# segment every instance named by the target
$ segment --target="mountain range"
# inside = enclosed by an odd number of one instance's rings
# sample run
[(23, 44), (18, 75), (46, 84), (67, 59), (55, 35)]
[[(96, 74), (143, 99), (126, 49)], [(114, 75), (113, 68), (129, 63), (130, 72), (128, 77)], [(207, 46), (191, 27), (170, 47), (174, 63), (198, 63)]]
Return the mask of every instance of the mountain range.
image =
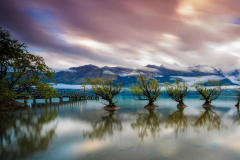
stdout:
[(119, 79), (120, 79), (123, 85), (130, 85), (137, 82), (136, 80), (140, 73), (146, 77), (150, 79), (154, 78), (160, 81), (161, 84), (166, 82), (173, 83), (177, 76), (181, 80), (183, 80), (187, 82), (192, 83), (196, 82), (196, 76), (201, 76), (201, 81), (206, 81), (210, 79), (216, 80), (220, 80), (224, 83), (228, 83), (230, 85), (237, 85), (240, 81), (240, 70), (234, 70), (227, 73), (223, 73), (222, 71), (206, 65), (199, 65), (191, 67), (182, 67), (176, 64), (171, 66), (163, 65), (159, 66), (153, 65), (149, 65), (136, 69), (132, 68), (118, 67), (107, 67), (109, 66), (99, 67), (91, 64), (82, 66), (69, 68), (69, 71), (61, 71), (54, 74), (54, 76), (56, 83), (79, 84), (86, 82), (88, 77), (92, 79), (100, 78), (103, 74), (106, 75), (110, 74), (114, 75)]

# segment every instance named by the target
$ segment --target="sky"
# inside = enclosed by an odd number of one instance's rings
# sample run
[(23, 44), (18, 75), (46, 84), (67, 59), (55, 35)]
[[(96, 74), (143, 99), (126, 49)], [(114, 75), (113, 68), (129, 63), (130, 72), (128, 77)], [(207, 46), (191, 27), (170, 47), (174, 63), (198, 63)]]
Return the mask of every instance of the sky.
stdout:
[(131, 67), (135, 68), (149, 64), (160, 66), (161, 64), (170, 65), (179, 65), (184, 67), (200, 65), (208, 65), (223, 70), (240, 69), (240, 0), (0, 0), (0, 26), (10, 31), (12, 36), (16, 39), (27, 44), (29, 52), (43, 57), (47, 65), (56, 70), (63, 70), (72, 67), (93, 64), (99, 66), (114, 66)]

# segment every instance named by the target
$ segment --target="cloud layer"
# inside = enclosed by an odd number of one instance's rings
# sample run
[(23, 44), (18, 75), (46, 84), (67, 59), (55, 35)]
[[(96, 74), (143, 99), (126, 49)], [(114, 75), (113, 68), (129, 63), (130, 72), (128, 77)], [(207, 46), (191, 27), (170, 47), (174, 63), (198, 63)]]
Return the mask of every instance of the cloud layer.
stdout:
[(119, 1), (113, 0), (90, 0), (84, 1), (66, 0), (12, 0), (10, 1), (0, 0), (0, 26), (10, 30), (13, 36), (23, 42), (27, 43), (31, 52), (43, 56), (49, 66), (58, 69), (65, 69), (74, 66), (84, 65), (90, 63), (102, 66), (108, 65), (114, 66), (138, 67), (143, 65), (152, 64), (159, 65), (163, 64), (170, 65), (176, 63), (183, 66), (207, 65), (226, 70), (236, 68), (240, 68), (240, 4), (239, 0), (232, 0), (228, 1), (222, 0), (203, 0), (199, 1), (191, 0), (151, 0), (147, 1), (143, 0), (123, 0)]

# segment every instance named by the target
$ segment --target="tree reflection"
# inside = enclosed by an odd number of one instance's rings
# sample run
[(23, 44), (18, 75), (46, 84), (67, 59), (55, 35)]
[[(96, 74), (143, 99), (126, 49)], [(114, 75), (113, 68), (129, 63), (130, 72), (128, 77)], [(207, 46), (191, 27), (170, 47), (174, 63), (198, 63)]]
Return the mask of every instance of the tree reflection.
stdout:
[(188, 122), (187, 116), (185, 115), (183, 111), (184, 111), (184, 108), (178, 108), (178, 110), (169, 115), (166, 121), (165, 129), (166, 128), (170, 128), (168, 127), (174, 128), (174, 131), (177, 135), (180, 132), (185, 132), (187, 130)]
[(113, 136), (113, 135), (115, 131), (120, 132), (122, 131), (122, 126), (121, 121), (115, 118), (115, 114), (116, 115), (114, 112), (116, 111), (109, 111), (108, 110), (107, 115), (102, 116), (100, 120), (94, 123), (92, 127), (93, 127), (93, 131), (88, 132), (88, 131), (83, 132), (83, 136), (84, 138), (89, 137), (87, 138), (93, 139), (97, 138), (98, 139), (102, 139), (106, 136)]
[(225, 126), (223, 125), (220, 117), (215, 112), (210, 109), (212, 108), (204, 108), (205, 111), (200, 111), (201, 113), (200, 112), (200, 117), (197, 119), (193, 125), (195, 127), (197, 133), (198, 131), (199, 133), (199, 129), (197, 128), (203, 127), (201, 128), (205, 128), (209, 131), (215, 130), (219, 130)]
[(232, 123), (235, 123), (240, 124), (240, 115), (239, 106), (236, 106), (237, 110), (237, 112), (235, 112), (233, 116), (234, 122)]
[(48, 124), (56, 119), (58, 115), (57, 111), (55, 110), (50, 111), (47, 107), (46, 109), (42, 111), (40, 115), (35, 115), (31, 113), (29, 114), (11, 115), (7, 114), (0, 116), (0, 124), (1, 124), (0, 128), (1, 146), (0, 155), (0, 159), (14, 159), (25, 158), (32, 155), (39, 151), (43, 151), (47, 149), (49, 142), (53, 139), (57, 125), (56, 123), (50, 125), (46, 125), (49, 127), (45, 127), (46, 124)]
[(137, 130), (138, 130), (139, 134), (139, 137), (143, 140), (145, 136), (148, 136), (148, 133), (147, 133), (149, 130), (154, 138), (156, 135), (160, 130), (160, 122), (159, 115), (154, 112), (154, 110), (150, 109), (147, 111), (150, 113), (139, 113), (135, 122), (131, 124), (132, 129)]

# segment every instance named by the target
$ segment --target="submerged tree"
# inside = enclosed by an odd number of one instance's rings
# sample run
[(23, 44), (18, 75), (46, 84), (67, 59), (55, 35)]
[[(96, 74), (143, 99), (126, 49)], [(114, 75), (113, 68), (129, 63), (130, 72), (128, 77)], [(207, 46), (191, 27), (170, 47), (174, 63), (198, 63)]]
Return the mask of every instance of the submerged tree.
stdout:
[(122, 126), (121, 121), (115, 118), (114, 115), (117, 115), (113, 113), (116, 111), (108, 111), (108, 114), (101, 117), (101, 119), (93, 124), (93, 131), (87, 132), (83, 132), (83, 137), (85, 138), (87, 137), (91, 139), (102, 139), (106, 136), (113, 136), (113, 135), (115, 131), (120, 132), (122, 131)]
[(148, 105), (144, 107), (151, 109), (151, 107), (157, 107), (154, 104), (154, 103), (158, 98), (161, 93), (160, 83), (155, 79), (151, 80), (153, 81), (147, 81), (140, 73), (140, 75), (137, 80), (137, 83), (132, 85), (131, 88), (130, 92), (135, 96), (134, 99), (137, 100), (145, 100), (149, 101)]
[(237, 102), (238, 103), (234, 106), (239, 106), (240, 100), (240, 87), (237, 87), (233, 89), (233, 90), (235, 94), (234, 93), (234, 98)]
[(150, 132), (154, 138), (156, 136), (156, 132), (157, 134), (160, 130), (160, 124), (161, 122), (159, 118), (159, 115), (154, 112), (154, 110), (150, 109), (148, 109), (148, 112), (150, 113), (140, 113), (138, 114), (135, 122), (133, 123), (131, 123), (131, 127), (135, 130), (135, 129), (139, 131), (139, 137), (143, 140), (145, 136), (148, 136), (148, 133), (146, 132), (150, 131)]
[(39, 56), (31, 54), (28, 52), (26, 44), (18, 42), (18, 40), (12, 39), (10, 33), (4, 29), (0, 28), (0, 92), (1, 90), (0, 99), (0, 105), (7, 102), (11, 101), (16, 98), (20, 95), (24, 94), (28, 96), (32, 96), (32, 90), (37, 88), (39, 92), (45, 96), (49, 96), (54, 97), (57, 91), (46, 82), (54, 82), (53, 75), (55, 72), (50, 68), (46, 65), (43, 58)]
[(97, 79), (93, 80), (89, 78), (88, 77), (87, 81), (91, 86), (92, 91), (97, 95), (101, 97), (103, 98), (101, 99), (108, 101), (109, 103), (110, 104), (106, 105), (105, 109), (115, 109), (118, 107), (114, 104), (117, 103), (113, 101), (113, 98), (121, 92), (122, 86), (121, 82), (119, 82), (114, 85), (113, 78), (114, 80), (115, 76), (109, 75), (108, 77), (103, 75), (102, 77)]
[(165, 85), (168, 96), (172, 98), (172, 100), (176, 101), (177, 103), (178, 101), (178, 105), (176, 106), (180, 107), (185, 106), (184, 101), (185, 97), (186, 98), (188, 91), (188, 87), (187, 87), (185, 82), (179, 82), (178, 78), (173, 84), (171, 84), (167, 82), (165, 82)]
[[(201, 95), (200, 100), (204, 100), (205, 102), (204, 101), (204, 106), (211, 106), (211, 102), (216, 99), (218, 98), (221, 93), (223, 89), (223, 86), (226, 86), (221, 84), (223, 82), (219, 81), (209, 80), (206, 82), (198, 82), (191, 86), (193, 87), (198, 91), (200, 95)], [(199, 78), (200, 78), (200, 76), (196, 77)]]
[(180, 132), (185, 132), (187, 128), (188, 124), (188, 120), (186, 115), (185, 115), (183, 111), (184, 111), (184, 108), (178, 108), (178, 110), (169, 115), (166, 121), (166, 123), (165, 128), (169, 128), (170, 127), (174, 128), (174, 131), (177, 135)]

